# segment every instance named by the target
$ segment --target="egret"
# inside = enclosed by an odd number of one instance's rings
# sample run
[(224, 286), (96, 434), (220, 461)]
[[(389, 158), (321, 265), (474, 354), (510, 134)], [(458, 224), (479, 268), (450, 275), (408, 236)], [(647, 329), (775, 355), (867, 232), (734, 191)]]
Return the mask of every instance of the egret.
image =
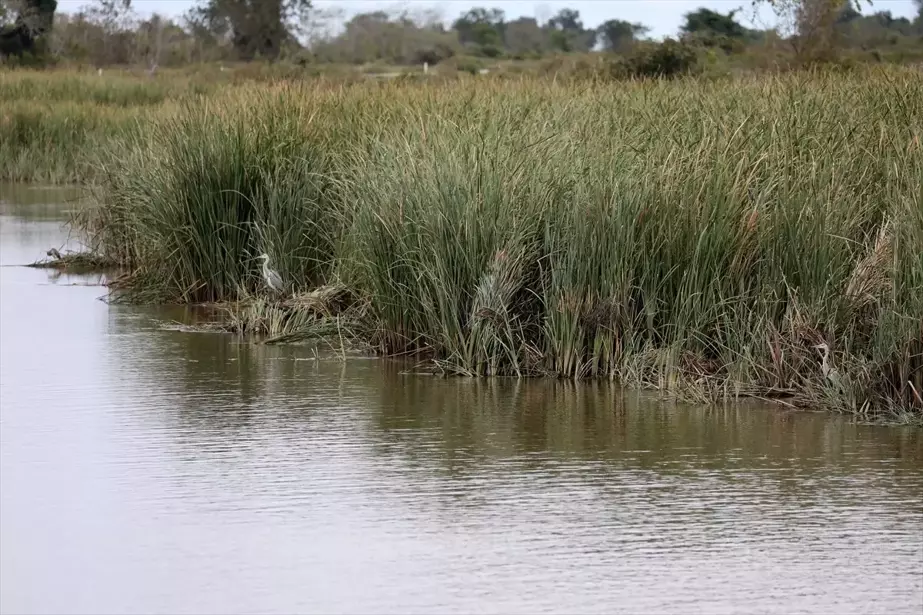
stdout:
[(835, 387), (839, 388), (841, 382), (839, 374), (835, 367), (830, 364), (829, 359), (830, 350), (828, 344), (824, 342), (814, 346), (814, 348), (822, 351), (821, 371), (827, 381)]
[(281, 276), (275, 271), (268, 266), (269, 258), (268, 254), (264, 253), (257, 258), (263, 260), (262, 269), (262, 276), (267, 286), (271, 289), (277, 292), (281, 292), (283, 289), (283, 282)]

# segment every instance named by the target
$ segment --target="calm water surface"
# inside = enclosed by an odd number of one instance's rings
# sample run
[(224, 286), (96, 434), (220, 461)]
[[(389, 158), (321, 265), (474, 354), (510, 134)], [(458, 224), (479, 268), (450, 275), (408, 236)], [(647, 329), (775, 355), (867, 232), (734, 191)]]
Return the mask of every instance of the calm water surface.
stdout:
[(330, 359), (307, 348), (242, 344), (225, 335), (186, 333), (164, 325), (183, 313), (104, 304), (98, 277), (70, 277), (19, 267), (66, 243), (63, 212), (78, 205), (59, 194), (6, 187), (0, 208), (0, 604), (3, 613), (375, 613), (497, 612), (502, 613), (914, 613), (923, 611), (923, 436), (917, 429), (860, 426), (824, 414), (792, 414), (765, 407), (704, 408), (679, 406), (597, 385), (577, 386), (554, 382), (474, 381), (407, 376), (387, 361)]

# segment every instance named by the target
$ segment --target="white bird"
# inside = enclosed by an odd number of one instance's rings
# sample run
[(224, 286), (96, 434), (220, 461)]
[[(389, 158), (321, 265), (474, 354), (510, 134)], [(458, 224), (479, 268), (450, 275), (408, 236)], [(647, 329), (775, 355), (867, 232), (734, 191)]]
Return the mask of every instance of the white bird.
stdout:
[(270, 268), (268, 264), (269, 260), (268, 254), (264, 253), (257, 258), (263, 260), (262, 269), (262, 276), (267, 286), (271, 289), (277, 292), (281, 292), (283, 289), (283, 282), (281, 276), (275, 271)]
[(828, 344), (823, 342), (813, 347), (823, 352), (821, 364), (821, 371), (827, 381), (835, 387), (839, 387), (841, 383), (841, 380), (838, 372), (835, 367), (830, 364), (829, 359), (830, 350)]

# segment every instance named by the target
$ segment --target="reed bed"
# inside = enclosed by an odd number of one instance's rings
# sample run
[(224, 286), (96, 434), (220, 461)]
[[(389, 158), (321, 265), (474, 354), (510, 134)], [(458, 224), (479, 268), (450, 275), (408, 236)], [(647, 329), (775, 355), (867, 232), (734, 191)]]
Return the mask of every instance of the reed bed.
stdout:
[(157, 77), (125, 71), (107, 70), (102, 76), (94, 71), (37, 71), (0, 69), (0, 180), (52, 184), (88, 184), (95, 180), (97, 170), (102, 167), (114, 141), (142, 133), (176, 111), (178, 103), (211, 94), (230, 86), (228, 77), (222, 81), (173, 71)]
[(89, 183), (99, 162), (113, 140), (139, 130), (148, 118), (169, 106), (169, 98), (177, 93), (175, 88), (134, 78), (73, 73), (46, 74), (32, 71), (0, 71), (0, 180), (52, 184), (75, 183)]
[(133, 272), (121, 291), (129, 299), (152, 301), (234, 301), (262, 290), (255, 257), (266, 251), (294, 297), (321, 287), (345, 288), (364, 339), (385, 354), (421, 353), (442, 369), (463, 374), (607, 379), (705, 401), (747, 396), (772, 397), (794, 405), (817, 405), (869, 417), (923, 417), (923, 81), (914, 70), (891, 68), (846, 74), (804, 73), (713, 81), (560, 84), (537, 79), (318, 88), (309, 84), (244, 87), (188, 103), (146, 135), (126, 134), (101, 174), (101, 206), (79, 221), (98, 254)]
[(332, 68), (319, 75), (298, 67), (250, 63), (228, 67), (211, 64), (195, 65), (181, 69), (165, 69), (153, 75), (144, 70), (108, 69), (101, 73), (90, 70), (70, 69), (47, 71), (0, 69), (0, 181), (30, 182), (48, 184), (91, 184), (96, 182), (98, 172), (105, 168), (116, 142), (144, 137), (171, 119), (189, 102), (208, 98), (219, 99), (241, 92), (310, 78), (313, 89), (340, 88), (366, 79), (353, 69)]

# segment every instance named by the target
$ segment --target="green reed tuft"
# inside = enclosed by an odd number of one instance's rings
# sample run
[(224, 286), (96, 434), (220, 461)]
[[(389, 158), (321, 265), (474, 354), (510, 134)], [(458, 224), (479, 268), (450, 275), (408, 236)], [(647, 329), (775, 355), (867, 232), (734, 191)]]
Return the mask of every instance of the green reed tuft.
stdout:
[(267, 96), (254, 97), (255, 108), (243, 107), (227, 111), (205, 104), (193, 106), (148, 135), (124, 144), (124, 156), (112, 161), (105, 170), (106, 206), (95, 211), (84, 224), (93, 231), (96, 249), (138, 271), (139, 277), (158, 287), (163, 299), (175, 302), (224, 300), (243, 289), (255, 290), (260, 284), (256, 257), (265, 252), (289, 288), (321, 285), (329, 275), (334, 236), (334, 205), (329, 194), (332, 184), (327, 150), (315, 134), (308, 116)]

